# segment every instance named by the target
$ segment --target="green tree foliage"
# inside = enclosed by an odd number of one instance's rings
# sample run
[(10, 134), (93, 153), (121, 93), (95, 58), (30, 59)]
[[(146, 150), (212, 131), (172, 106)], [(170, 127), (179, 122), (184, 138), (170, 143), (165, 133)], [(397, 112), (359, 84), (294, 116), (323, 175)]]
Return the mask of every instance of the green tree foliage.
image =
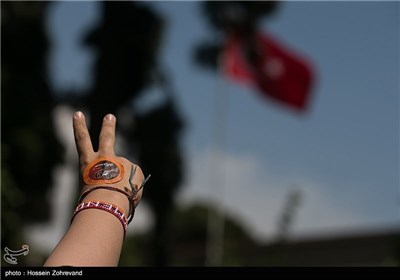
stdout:
[(23, 226), (32, 223), (47, 221), (50, 217), (48, 192), (53, 183), (52, 172), (55, 167), (62, 162), (63, 148), (55, 134), (53, 124), (52, 111), (54, 104), (54, 99), (47, 83), (47, 55), (49, 44), (45, 28), (44, 16), (48, 6), (48, 2), (10, 2), (1, 2), (1, 13), (2, 17), (1, 28), (2, 45), (1, 56), (1, 92), (2, 96), (1, 109), (2, 118), (1, 129), (1, 146), (2, 150), (1, 161), (2, 213), (1, 217), (2, 231), (2, 245), (17, 249), (24, 243)]

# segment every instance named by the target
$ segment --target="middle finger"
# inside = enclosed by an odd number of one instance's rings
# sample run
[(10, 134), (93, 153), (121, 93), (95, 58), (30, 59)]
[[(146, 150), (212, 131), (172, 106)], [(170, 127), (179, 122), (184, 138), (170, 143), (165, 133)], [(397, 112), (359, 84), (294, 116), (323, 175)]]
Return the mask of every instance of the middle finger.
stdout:
[(98, 151), (100, 155), (114, 155), (115, 136), (116, 120), (115, 116), (111, 114), (107, 114), (103, 119), (103, 121), (101, 131), (99, 137), (99, 149)]

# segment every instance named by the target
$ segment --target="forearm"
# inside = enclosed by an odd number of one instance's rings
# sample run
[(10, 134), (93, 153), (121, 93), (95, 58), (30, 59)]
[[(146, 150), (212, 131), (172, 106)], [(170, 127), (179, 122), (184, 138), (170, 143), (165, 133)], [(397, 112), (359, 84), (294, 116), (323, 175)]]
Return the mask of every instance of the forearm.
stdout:
[[(120, 221), (112, 214), (99, 209), (87, 209), (78, 213), (74, 218), (67, 232), (46, 261), (44, 266), (60, 266), (64, 265), (73, 266), (117, 266), (119, 259), (124, 236), (124, 230)], [(105, 190), (96, 190), (85, 197), (84, 201), (103, 201), (111, 203), (122, 209), (125, 213), (129, 213), (129, 203), (127, 198), (122, 194)]]

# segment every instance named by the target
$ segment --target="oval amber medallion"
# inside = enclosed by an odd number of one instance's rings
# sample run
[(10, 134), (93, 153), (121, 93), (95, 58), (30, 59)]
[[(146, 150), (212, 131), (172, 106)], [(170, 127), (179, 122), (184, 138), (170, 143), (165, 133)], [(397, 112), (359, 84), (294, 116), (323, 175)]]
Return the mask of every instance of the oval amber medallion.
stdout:
[(89, 184), (110, 183), (114, 183), (120, 181), (123, 177), (123, 173), (124, 169), (122, 164), (114, 160), (107, 158), (100, 158), (87, 166), (84, 172), (83, 178), (85, 183), (89, 185)]

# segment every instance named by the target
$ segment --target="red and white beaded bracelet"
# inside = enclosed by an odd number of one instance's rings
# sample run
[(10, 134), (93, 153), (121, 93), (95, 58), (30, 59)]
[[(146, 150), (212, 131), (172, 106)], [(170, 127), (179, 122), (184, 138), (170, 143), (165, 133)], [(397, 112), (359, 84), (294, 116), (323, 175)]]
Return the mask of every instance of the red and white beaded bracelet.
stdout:
[(101, 201), (86, 201), (81, 203), (76, 207), (76, 208), (72, 216), (71, 221), (72, 222), (75, 216), (80, 212), (87, 209), (98, 209), (103, 210), (112, 214), (116, 217), (118, 218), (122, 225), (124, 230), (124, 239), (125, 237), (128, 223), (127, 220), (126, 216), (123, 210), (122, 210), (117, 206), (113, 204), (107, 202)]
[(125, 195), (127, 197), (129, 204), (129, 211), (127, 219), (128, 226), (131, 221), (133, 217), (134, 213), (134, 194), (136, 194), (137, 193), (132, 193), (129, 189), (125, 187), (125, 191), (117, 188), (113, 186), (96, 186), (87, 190), (82, 193), (78, 200), (78, 203), (81, 203), (86, 196), (90, 193), (96, 190), (100, 189), (104, 189), (112, 191), (115, 191)]

